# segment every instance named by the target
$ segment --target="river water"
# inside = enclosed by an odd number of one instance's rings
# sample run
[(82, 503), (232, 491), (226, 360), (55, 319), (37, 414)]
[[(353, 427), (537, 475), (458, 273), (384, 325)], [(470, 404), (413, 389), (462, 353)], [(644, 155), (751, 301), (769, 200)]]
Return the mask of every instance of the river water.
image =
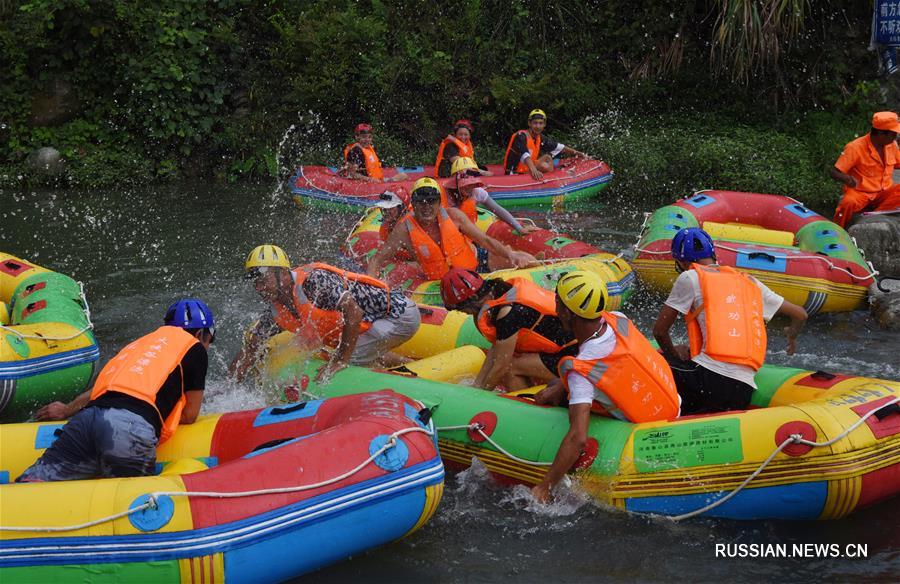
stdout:
[[(895, 581), (900, 568), (900, 498), (832, 522), (743, 522), (695, 519), (681, 525), (600, 507), (573, 491), (563, 493), (560, 501), (548, 506), (533, 505), (524, 487), (498, 487), (477, 467), (448, 478), (444, 499), (432, 522), (408, 538), (306, 577), (313, 582), (358, 579), (374, 582), (419, 581), (501, 582), (514, 578), (521, 581), (666, 580)], [(222, 412), (269, 405), (275, 398), (250, 385), (239, 385), (226, 380), (225, 367), (239, 346), (242, 332), (264, 306), (242, 277), (243, 259), (253, 246), (270, 242), (284, 247), (294, 264), (336, 258), (339, 243), (355, 222), (357, 215), (299, 208), (267, 186), (184, 184), (155, 188), (102, 191), (57, 190), (36, 192), (0, 191), (0, 249), (69, 275), (85, 283), (104, 362), (128, 342), (161, 323), (164, 310), (175, 297), (197, 296), (205, 300), (217, 314), (217, 340), (212, 349), (204, 412)], [(849, 314), (816, 315), (800, 339), (796, 356), (785, 355), (785, 340), (776, 332), (771, 333), (769, 362), (900, 380), (900, 333), (883, 332), (864, 310)], [(609, 203), (587, 211), (553, 214), (523, 213), (539, 222), (613, 252), (627, 250), (635, 241), (644, 213), (667, 202), (646, 196), (618, 200), (613, 189), (600, 197)], [(866, 544), (867, 558), (717, 558), (717, 544), (756, 544), (816, 544)], [(639, 291), (626, 309), (646, 332), (658, 312), (661, 299)]]

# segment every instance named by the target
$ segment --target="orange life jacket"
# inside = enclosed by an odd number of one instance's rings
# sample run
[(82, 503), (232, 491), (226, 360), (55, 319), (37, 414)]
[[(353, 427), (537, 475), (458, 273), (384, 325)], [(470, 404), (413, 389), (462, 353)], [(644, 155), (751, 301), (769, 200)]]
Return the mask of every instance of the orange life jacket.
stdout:
[[(474, 196), (470, 196), (465, 199), (457, 208), (465, 214), (474, 225), (477, 221), (477, 209)], [(451, 200), (445, 189), (441, 188), (441, 206), (446, 209), (454, 208), (454, 205)]]
[[(680, 411), (680, 401), (669, 365), (662, 356), (627, 318), (603, 311), (602, 316), (615, 333), (616, 345), (611, 354), (601, 359), (591, 360), (579, 360), (573, 357), (565, 357), (559, 363), (559, 375), (568, 393), (568, 373), (575, 371), (587, 379), (613, 402), (615, 408), (630, 422), (639, 423), (676, 418)], [(592, 411), (602, 415), (610, 415), (596, 399), (592, 405)]]
[(685, 318), (688, 332), (691, 357), (698, 355), (703, 347), (703, 334), (697, 319), (700, 312), (704, 312), (707, 335), (704, 353), (711, 358), (719, 361), (748, 366), (755, 370), (759, 370), (765, 359), (767, 339), (763, 310), (762, 291), (748, 276), (728, 266), (692, 264), (691, 268), (697, 272), (703, 304), (687, 314)]
[[(296, 314), (286, 307), (281, 305), (273, 306), (276, 325), (285, 330), (307, 333), (313, 332), (316, 338), (327, 346), (334, 347), (340, 342), (343, 325), (343, 314), (338, 310), (327, 310), (316, 307), (306, 296), (301, 286), (310, 272), (317, 269), (327, 270), (340, 276), (346, 289), (351, 281), (383, 289), (388, 299), (388, 310), (390, 306), (389, 287), (382, 281), (365, 275), (345, 271), (323, 263), (312, 263), (293, 269), (295, 284), (293, 291), (293, 298)], [(371, 328), (371, 323), (363, 321), (360, 325), (360, 334)]]
[[(508, 168), (507, 162), (516, 138), (519, 134), (524, 134), (526, 138), (527, 148), (530, 153), (532, 158), (536, 159), (540, 157), (541, 136), (539, 134), (536, 140), (532, 138), (530, 133), (526, 130), (519, 130), (512, 135), (509, 141), (504, 158), (503, 165), (505, 173)], [(528, 166), (520, 160), (514, 170), (514, 174), (523, 174), (529, 172)]]
[(358, 143), (353, 143), (344, 148), (344, 156), (345, 162), (348, 162), (348, 155), (351, 149), (356, 146), (359, 146), (364, 155), (366, 171), (368, 176), (379, 180), (383, 179), (383, 172), (381, 164), (373, 146), (369, 147), (365, 147)]
[(452, 267), (475, 270), (478, 264), (477, 257), (469, 241), (458, 229), (449, 216), (446, 209), (441, 208), (438, 217), (441, 240), (440, 247), (415, 220), (413, 213), (409, 213), (405, 220), (412, 246), (421, 267), (427, 278), (434, 280), (440, 278)]
[(502, 297), (484, 302), (476, 318), (476, 327), (488, 341), (492, 343), (496, 342), (496, 327), (491, 321), (491, 314), (494, 308), (516, 304), (520, 304), (538, 311), (541, 315), (532, 327), (520, 329), (517, 336), (516, 351), (522, 353), (556, 353), (564, 347), (538, 333), (534, 329), (545, 317), (557, 318), (555, 299), (555, 294), (523, 278), (515, 278), (508, 281), (513, 286)]
[(441, 163), (444, 158), (444, 151), (447, 144), (452, 142), (457, 146), (458, 152), (457, 156), (467, 158), (472, 158), (474, 161), (474, 146), (471, 141), (467, 144), (452, 136), (448, 136), (443, 139), (440, 145), (435, 164), (434, 174), (435, 178), (439, 178), (439, 170)]
[(105, 365), (95, 382), (89, 399), (94, 400), (111, 391), (121, 393), (150, 404), (159, 414), (162, 426), (159, 443), (163, 443), (174, 433), (180, 422), (182, 411), (186, 403), (184, 392), (182, 370), (182, 395), (164, 420), (156, 405), (156, 397), (168, 377), (180, 364), (183, 357), (192, 346), (200, 341), (180, 327), (164, 326), (153, 332), (130, 343)]

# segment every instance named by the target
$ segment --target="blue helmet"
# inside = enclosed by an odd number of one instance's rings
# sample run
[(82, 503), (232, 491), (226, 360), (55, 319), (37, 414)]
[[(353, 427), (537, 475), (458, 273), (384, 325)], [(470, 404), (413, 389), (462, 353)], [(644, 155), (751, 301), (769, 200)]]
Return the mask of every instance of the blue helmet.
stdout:
[(682, 229), (673, 237), (671, 250), (673, 258), (677, 260), (693, 262), (700, 259), (711, 258), (715, 256), (715, 249), (713, 241), (709, 234), (700, 228), (692, 227)]
[(164, 320), (165, 325), (188, 329), (201, 329), (206, 328), (213, 329), (215, 324), (213, 313), (205, 303), (198, 299), (182, 299), (172, 304), (168, 309), (165, 315)]

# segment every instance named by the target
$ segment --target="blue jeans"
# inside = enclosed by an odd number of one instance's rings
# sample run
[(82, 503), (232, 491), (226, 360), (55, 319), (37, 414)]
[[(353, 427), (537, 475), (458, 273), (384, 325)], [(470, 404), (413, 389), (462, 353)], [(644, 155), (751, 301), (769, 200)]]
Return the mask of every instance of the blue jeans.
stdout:
[(76, 414), (63, 426), (58, 437), (37, 461), (18, 478), (16, 482), (58, 481), (97, 478), (130, 477), (154, 474), (158, 439), (154, 427), (139, 415), (125, 409), (93, 407), (89, 406)]

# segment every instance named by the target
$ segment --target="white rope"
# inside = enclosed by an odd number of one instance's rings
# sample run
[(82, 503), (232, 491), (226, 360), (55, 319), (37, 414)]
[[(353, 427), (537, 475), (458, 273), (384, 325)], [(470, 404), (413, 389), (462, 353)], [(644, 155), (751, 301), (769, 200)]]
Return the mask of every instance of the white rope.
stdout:
[(870, 417), (886, 407), (900, 402), (900, 396), (868, 412), (848, 428), (830, 440), (823, 442), (815, 442), (804, 439), (801, 434), (792, 434), (779, 445), (760, 465), (756, 470), (747, 477), (744, 481), (728, 494), (705, 506), (690, 512), (674, 516), (664, 516), (670, 520), (676, 522), (700, 515), (719, 506), (732, 498), (742, 490), (765, 469), (772, 460), (786, 447), (791, 443), (802, 444), (814, 447), (830, 446), (845, 437), (865, 422)]
[(501, 446), (488, 435), (484, 431), (484, 425), (480, 423), (473, 423), (465, 425), (449, 426), (435, 427), (438, 432), (464, 429), (478, 432), (482, 437), (492, 445), (501, 453), (512, 460), (522, 463), (535, 466), (550, 466), (553, 462), (542, 462), (529, 460), (518, 457), (509, 452)]
[(20, 339), (33, 339), (47, 341), (66, 341), (74, 339), (86, 332), (93, 329), (94, 325), (91, 320), (91, 314), (84, 290), (83, 282), (77, 282), (80, 289), (80, 296), (84, 307), (83, 311), (87, 320), (87, 324), (75, 333), (67, 336), (56, 337), (37, 334), (26, 334), (19, 331), (13, 326), (0, 325), (0, 330), (4, 330), (13, 334)]
[[(837, 266), (826, 257), (818, 255), (792, 255), (784, 257), (785, 260), (817, 260), (826, 263), (830, 269), (840, 271), (845, 273), (855, 280), (865, 280), (876, 276), (880, 273), (876, 270), (872, 269), (871, 263), (868, 264), (870, 269), (864, 276), (859, 276), (844, 268)], [(635, 244), (634, 248), (636, 252), (645, 253), (652, 255), (671, 255), (671, 250), (650, 250), (646, 248), (642, 248)], [(718, 242), (714, 242), (715, 247), (738, 253), (748, 251), (734, 248)], [(768, 252), (760, 251), (764, 254)]]
[(150, 493), (148, 502), (131, 509), (81, 524), (57, 527), (39, 526), (0, 526), (0, 531), (23, 532), (62, 532), (78, 530), (108, 522), (151, 508), (156, 508), (158, 498), (163, 496), (174, 497), (233, 498), (238, 498), (274, 494), (292, 493), (324, 487), (341, 481), (359, 472), (383, 453), (395, 446), (399, 437), (408, 433), (419, 432), (432, 436), (432, 431), (416, 426), (399, 430), (389, 435), (389, 439), (385, 444), (357, 466), (342, 474), (327, 480), (312, 484), (289, 487), (284, 487), (234, 492), (196, 491), (159, 491)]

